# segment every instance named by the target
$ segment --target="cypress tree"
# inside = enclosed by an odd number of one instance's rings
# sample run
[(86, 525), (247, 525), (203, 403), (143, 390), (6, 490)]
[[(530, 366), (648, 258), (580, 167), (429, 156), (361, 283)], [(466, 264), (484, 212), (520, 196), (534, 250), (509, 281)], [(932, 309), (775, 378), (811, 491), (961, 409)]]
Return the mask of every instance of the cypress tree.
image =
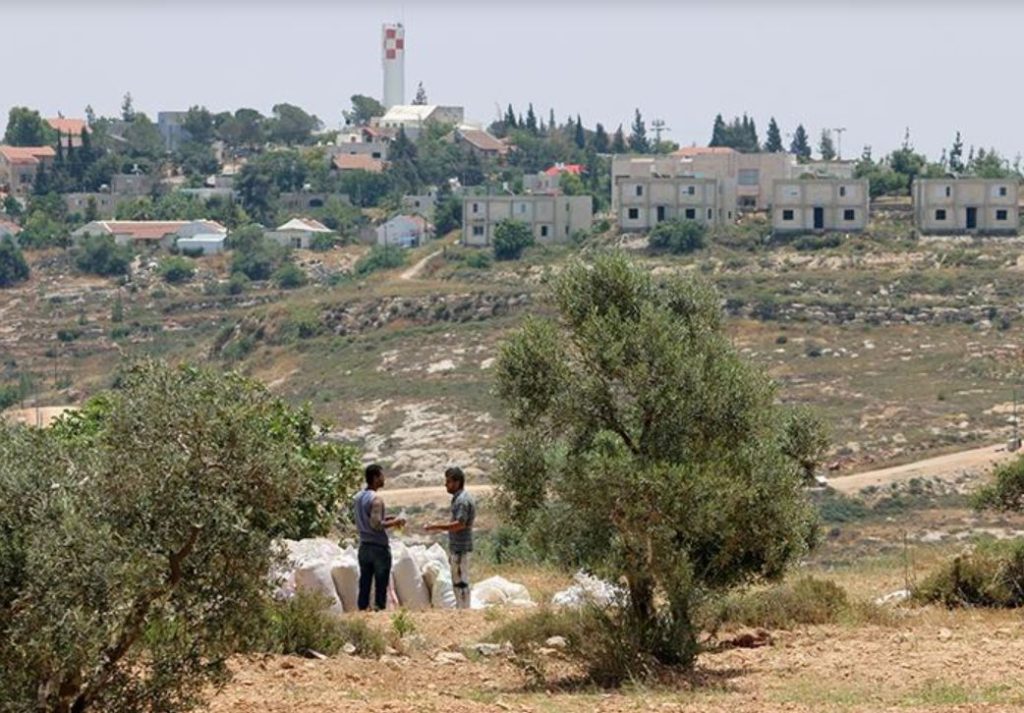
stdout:
[(650, 146), (646, 134), (646, 125), (638, 108), (636, 107), (634, 121), (631, 128), (631, 133), (629, 139), (629, 147), (633, 152), (642, 154), (650, 152)]
[(609, 138), (605, 129), (601, 123), (596, 123), (593, 139), (593, 144), (594, 150), (598, 153), (608, 153), (609, 149)]
[(539, 130), (537, 118), (531, 102), (528, 106), (528, 110), (525, 124), (525, 128), (533, 134), (537, 134)]
[(780, 130), (774, 117), (771, 118), (768, 126), (764, 148), (766, 152), (776, 153), (783, 152), (784, 148)]
[(806, 131), (803, 126), (799, 124), (794, 134), (790, 147), (790, 152), (796, 154), (800, 162), (805, 162), (811, 159), (811, 149)]
[(610, 148), (612, 153), (618, 154), (625, 153), (628, 151), (623, 131), (622, 125), (620, 124), (614, 135)]
[(586, 136), (579, 113), (577, 115), (575, 125), (575, 143), (578, 149), (584, 149), (586, 145)]
[(728, 141), (727, 132), (727, 127), (720, 112), (715, 118), (711, 140), (708, 145), (712, 147), (726, 146)]

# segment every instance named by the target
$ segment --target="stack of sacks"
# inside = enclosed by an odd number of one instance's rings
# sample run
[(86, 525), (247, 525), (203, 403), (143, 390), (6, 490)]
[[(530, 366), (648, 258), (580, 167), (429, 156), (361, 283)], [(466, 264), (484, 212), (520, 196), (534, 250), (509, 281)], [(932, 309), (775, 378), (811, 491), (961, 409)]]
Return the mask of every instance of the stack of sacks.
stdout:
[(298, 590), (314, 592), (328, 599), (330, 611), (337, 614), (357, 610), (358, 566), (355, 549), (343, 549), (327, 538), (314, 538), (302, 540), (283, 540), (281, 544), (285, 547), (287, 554), (287, 570), (274, 573), (280, 582), (276, 595), (281, 598), (289, 598)]
[(579, 608), (587, 604), (592, 604), (602, 607), (619, 604), (622, 600), (624, 593), (620, 588), (590, 575), (580, 570), (573, 576), (574, 584), (568, 588), (553, 595), (552, 603), (557, 606), (563, 606), (571, 608)]
[[(342, 548), (327, 538), (313, 538), (299, 541), (287, 540), (280, 541), (287, 551), (287, 566), (271, 575), (279, 584), (275, 595), (280, 598), (291, 598), (297, 590), (318, 592), (329, 601), (331, 611), (337, 613), (357, 611), (359, 570), (357, 550), (353, 547)], [(388, 608), (404, 607), (410, 610), (457, 608), (447, 553), (439, 544), (406, 546), (399, 542), (391, 542), (392, 567), (388, 597)], [(534, 606), (525, 587), (497, 576), (472, 586), (471, 607), (478, 608), (496, 605)]]
[(535, 606), (525, 586), (511, 582), (499, 576), (494, 576), (471, 587), (471, 608), (478, 609), (496, 605), (504, 605), (524, 607), (530, 607)]

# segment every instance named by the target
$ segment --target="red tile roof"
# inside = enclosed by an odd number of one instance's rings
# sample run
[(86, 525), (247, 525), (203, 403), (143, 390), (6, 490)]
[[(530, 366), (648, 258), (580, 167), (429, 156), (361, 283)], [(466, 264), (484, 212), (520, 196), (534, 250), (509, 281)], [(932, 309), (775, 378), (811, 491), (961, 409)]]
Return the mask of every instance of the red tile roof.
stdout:
[(705, 147), (691, 146), (681, 148), (671, 155), (686, 158), (700, 155), (717, 154), (727, 154), (738, 153), (730, 147)]
[(582, 165), (576, 164), (565, 164), (557, 163), (545, 170), (544, 173), (550, 176), (558, 175), (564, 172), (570, 173), (576, 175), (581, 175), (583, 171)]
[(361, 155), (339, 154), (334, 157), (333, 164), (339, 171), (352, 170), (363, 170), (378, 173), (383, 171), (383, 161), (367, 155)]
[(55, 150), (51, 147), (47, 146), (25, 147), (19, 147), (0, 145), (0, 154), (9, 164), (33, 164), (38, 163), (40, 159), (55, 158), (56, 154)]
[(63, 135), (80, 136), (83, 131), (88, 125), (85, 119), (68, 118), (58, 117), (56, 118), (47, 118), (46, 120), (52, 128), (58, 131)]

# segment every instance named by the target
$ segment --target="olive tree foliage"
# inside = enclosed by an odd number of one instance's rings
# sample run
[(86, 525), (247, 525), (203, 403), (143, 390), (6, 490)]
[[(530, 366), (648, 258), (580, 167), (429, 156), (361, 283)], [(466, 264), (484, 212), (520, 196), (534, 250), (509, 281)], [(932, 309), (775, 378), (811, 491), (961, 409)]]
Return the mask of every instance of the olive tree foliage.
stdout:
[(120, 375), (117, 389), (90, 400), (82, 410), (47, 430), (0, 426), (0, 711), (114, 711), (186, 711), (201, 703), (205, 692), (227, 680), (226, 660), (253, 627), (269, 587), (267, 572), (280, 555), (271, 544), (274, 537), (323, 533), (339, 497), (347, 497), (358, 479), (358, 460), (351, 448), (320, 443), (309, 413), (286, 406), (261, 385), (237, 375), (143, 362)]
[(523, 529), (540, 550), (570, 568), (582, 567), (626, 586), (628, 603), (622, 615), (646, 653), (664, 664), (690, 664), (697, 649), (692, 612), (703, 597), (754, 581), (776, 579), (813, 543), (817, 518), (802, 493), (801, 453), (787, 452), (787, 410), (776, 404), (773, 383), (756, 367), (742, 361), (723, 332), (718, 295), (703, 282), (674, 276), (660, 283), (620, 254), (599, 255), (592, 264), (574, 263), (553, 281), (554, 318), (531, 318), (503, 344), (497, 366), (498, 394), (508, 409), (512, 431), (499, 456), (499, 501), (512, 523)]

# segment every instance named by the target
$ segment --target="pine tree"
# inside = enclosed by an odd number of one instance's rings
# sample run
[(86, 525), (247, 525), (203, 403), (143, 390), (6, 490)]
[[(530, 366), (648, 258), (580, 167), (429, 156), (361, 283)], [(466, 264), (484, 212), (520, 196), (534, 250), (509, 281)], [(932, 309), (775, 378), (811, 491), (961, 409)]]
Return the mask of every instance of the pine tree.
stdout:
[(746, 151), (754, 153), (760, 151), (760, 145), (755, 120), (751, 116), (748, 120), (745, 113), (744, 118), (747, 119), (745, 138)]
[(555, 113), (553, 107), (549, 111), (548, 127), (548, 131), (552, 133), (557, 129), (557, 123), (555, 117)]
[(427, 105), (428, 101), (426, 93), (422, 81), (418, 83), (417, 91), (415, 97), (412, 102), (413, 105)]
[(528, 110), (525, 123), (525, 128), (533, 134), (538, 134), (539, 130), (537, 118), (531, 102), (528, 106)]
[(605, 129), (601, 123), (596, 123), (593, 139), (593, 147), (596, 152), (601, 154), (609, 152), (609, 138)]
[(620, 154), (627, 153), (628, 150), (624, 136), (622, 124), (620, 124), (615, 133), (610, 148), (612, 154)]
[(774, 117), (772, 117), (768, 126), (764, 148), (765, 152), (778, 153), (783, 152), (784, 148), (780, 130)]
[(504, 118), (504, 122), (506, 126), (509, 131), (518, 128), (516, 117), (511, 104), (509, 104)]
[(800, 162), (805, 162), (810, 160), (812, 153), (807, 134), (802, 124), (799, 124), (796, 129), (790, 147), (790, 152), (796, 155)]
[(126, 122), (133, 122), (135, 118), (136, 113), (133, 107), (133, 101), (131, 93), (127, 92), (123, 98), (121, 109), (122, 120)]
[(949, 170), (955, 173), (961, 173), (964, 171), (963, 154), (963, 143), (960, 131), (958, 130), (948, 156)]
[(712, 137), (709, 146), (714, 147), (725, 146), (727, 143), (727, 127), (721, 114), (720, 113), (715, 116)]
[(85, 114), (87, 123), (90, 128), (95, 124), (96, 116), (93, 108), (90, 104), (85, 107)]
[(819, 152), (823, 161), (833, 161), (836, 157), (836, 153), (834, 144), (832, 139), (831, 132), (827, 129), (823, 129), (821, 133), (819, 144)]
[(575, 125), (575, 143), (578, 149), (583, 149), (586, 147), (586, 134), (579, 114), (577, 114)]
[(638, 108), (636, 108), (634, 119), (631, 129), (631, 133), (629, 137), (629, 147), (632, 152), (643, 154), (650, 152), (650, 145), (646, 135), (646, 125)]

